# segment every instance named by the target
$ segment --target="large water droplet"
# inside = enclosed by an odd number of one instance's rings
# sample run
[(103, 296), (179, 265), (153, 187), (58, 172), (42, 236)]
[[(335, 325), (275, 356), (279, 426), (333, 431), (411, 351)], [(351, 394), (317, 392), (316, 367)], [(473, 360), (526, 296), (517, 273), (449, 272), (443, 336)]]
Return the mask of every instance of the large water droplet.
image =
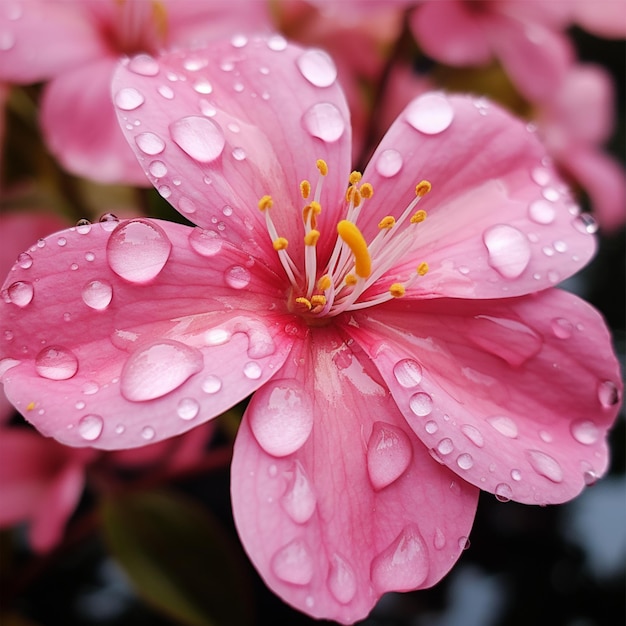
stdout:
[(298, 524), (305, 524), (312, 516), (316, 507), (316, 497), (309, 481), (300, 463), (295, 461), (292, 476), (286, 491), (281, 499), (281, 504), (290, 517)]
[(341, 604), (349, 604), (356, 594), (357, 588), (357, 580), (353, 569), (346, 560), (335, 552), (330, 559), (330, 570), (328, 580), (328, 586), (334, 598)]
[(518, 430), (517, 426), (513, 420), (506, 416), (495, 416), (487, 418), (487, 422), (498, 432), (508, 438), (518, 438)]
[(213, 375), (208, 375), (204, 380), (201, 385), (202, 391), (208, 394), (212, 394), (217, 393), (221, 389), (222, 385), (222, 381), (217, 376)]
[(597, 442), (600, 435), (600, 431), (597, 425), (593, 422), (589, 420), (577, 420), (571, 423), (570, 428), (571, 433), (575, 440), (584, 445), (591, 445)]
[(337, 77), (337, 69), (332, 59), (326, 52), (316, 49), (311, 49), (303, 53), (296, 61), (298, 67), (305, 79), (315, 86), (320, 87), (327, 87), (333, 84)]
[(38, 374), (44, 378), (52, 380), (66, 380), (72, 378), (76, 373), (78, 369), (78, 359), (71, 351), (63, 347), (57, 346), (50, 346), (40, 351), (35, 360), (35, 369)]
[(250, 426), (255, 437), (263, 449), (268, 453), (274, 456), (281, 457), (292, 453), (301, 448), (310, 436), (313, 426), (314, 415), (311, 399), (298, 381), (294, 379), (284, 379), (270, 382), (257, 391), (252, 401), (253, 407), (250, 413)]
[(483, 240), (488, 252), (489, 265), (504, 277), (510, 279), (518, 278), (528, 265), (531, 257), (531, 250), (526, 236), (517, 228), (507, 225), (500, 224), (487, 229), (483, 234)]
[(568, 320), (564, 318), (554, 318), (551, 322), (552, 329), (555, 336), (561, 339), (565, 339), (570, 338), (574, 330), (573, 324)]
[(419, 363), (412, 359), (404, 359), (394, 364), (393, 373), (398, 383), (405, 388), (411, 388), (416, 386), (422, 381), (422, 368)]
[(456, 460), (458, 467), (463, 470), (468, 470), (474, 465), (474, 461), (471, 455), (467, 453), (463, 453), (458, 456)]
[(501, 502), (506, 502), (510, 501), (513, 495), (513, 491), (510, 485), (506, 483), (500, 483), (495, 486), (494, 494), (497, 500)]
[(303, 127), (314, 137), (318, 138), (330, 143), (337, 141), (343, 135), (346, 125), (341, 112), (333, 103), (317, 103), (308, 109), (304, 114), (302, 118)]
[(115, 95), (114, 100), (117, 107), (122, 110), (127, 111), (135, 110), (144, 103), (145, 99), (143, 95), (136, 89), (131, 87), (121, 88)]
[(99, 438), (103, 430), (104, 424), (102, 417), (94, 414), (89, 414), (82, 417), (78, 424), (78, 431), (82, 438), (88, 441), (93, 441)]
[(106, 281), (94, 280), (85, 285), (82, 291), (82, 298), (86, 305), (95, 310), (102, 310), (106, 309), (112, 300), (113, 292), (112, 286)]
[(403, 160), (401, 154), (397, 151), (393, 149), (387, 149), (378, 156), (375, 164), (376, 170), (382, 177), (389, 178), (395, 176), (401, 169), (403, 165)]
[(285, 582), (296, 585), (306, 585), (311, 581), (314, 571), (314, 566), (312, 556), (310, 550), (304, 541), (296, 539), (291, 542), (279, 550), (274, 556), (271, 563), (271, 567), (275, 575)]
[(7, 293), (9, 298), (12, 303), (20, 307), (25, 307), (32, 301), (34, 294), (34, 287), (30, 282), (24, 281), (16, 281), (7, 288)]
[(580, 232), (590, 234), (595, 234), (598, 230), (598, 225), (595, 219), (592, 215), (586, 213), (582, 213), (576, 217), (573, 222), (574, 227)]
[(478, 447), (483, 447), (484, 443), (484, 439), (482, 433), (474, 426), (469, 424), (465, 424), (461, 426), (461, 431), (472, 443)]
[(246, 288), (250, 284), (251, 276), (249, 270), (243, 266), (235, 265), (227, 269), (225, 273), (225, 282), (231, 287), (238, 290)]
[(419, 392), (410, 397), (409, 406), (411, 410), (416, 416), (423, 417), (428, 415), (432, 412), (433, 404), (431, 396), (423, 392)]
[(611, 408), (618, 404), (620, 400), (620, 392), (616, 385), (611, 381), (603, 381), (598, 386), (598, 398), (601, 404), (605, 408)]
[(17, 261), (18, 265), (23, 269), (28, 269), (32, 266), (33, 262), (32, 256), (25, 252), (18, 255)]
[(172, 138), (181, 149), (192, 158), (201, 163), (210, 163), (214, 161), (222, 154), (225, 144), (225, 138), (222, 128), (211, 119), (199, 116), (189, 116), (173, 122), (169, 127)]
[(162, 153), (165, 148), (165, 143), (161, 137), (151, 132), (139, 133), (135, 138), (135, 142), (139, 149), (146, 155), (153, 156)]
[(156, 76), (159, 72), (159, 66), (156, 60), (151, 56), (147, 54), (138, 54), (130, 60), (127, 66), (129, 70), (139, 75), (146, 76)]
[(528, 208), (529, 216), (533, 221), (539, 224), (546, 225), (552, 223), (554, 220), (556, 215), (556, 211), (553, 204), (541, 199), (531, 203)]
[(269, 49), (275, 51), (282, 51), (286, 49), (288, 44), (286, 39), (281, 35), (275, 34), (277, 35), (273, 35), (267, 39), (266, 44)]
[(219, 236), (217, 232), (196, 227), (189, 233), (189, 242), (192, 249), (203, 257), (211, 257), (219, 253), (223, 245), (223, 241)]
[(158, 160), (154, 160), (149, 164), (148, 169), (150, 174), (156, 178), (161, 178), (167, 174), (167, 168), (166, 164), (162, 161)]
[(200, 405), (198, 401), (192, 398), (184, 398), (179, 401), (177, 408), (177, 413), (178, 417), (186, 421), (194, 419), (199, 413), (200, 409)]
[(451, 453), (454, 449), (454, 445), (451, 439), (446, 437), (439, 441), (436, 448), (438, 453), (442, 455), (446, 455)]
[(207, 345), (212, 346), (217, 346), (222, 345), (226, 343), (231, 339), (232, 335), (230, 331), (224, 328), (213, 328), (206, 331), (204, 335), (204, 339)]
[(143, 401), (150, 400), (164, 396), (179, 387), (193, 375), (203, 369), (203, 357), (199, 351), (182, 343), (171, 340), (163, 340), (138, 349), (131, 355), (123, 367), (120, 379), (120, 385), (121, 391), (125, 398), (132, 401)]
[(437, 94), (426, 94), (412, 101), (407, 107), (405, 111), (406, 120), (411, 126), (422, 133), (431, 135), (440, 133), (447, 129), (451, 124), (454, 118), (454, 110), (451, 104), (444, 96)]
[(256, 380), (260, 378), (262, 373), (261, 366), (257, 362), (251, 361), (245, 364), (243, 368), (243, 373), (245, 377), (251, 380)]
[(380, 593), (391, 591), (408, 591), (417, 588), (426, 580), (429, 569), (429, 563), (428, 552), (424, 541), (416, 525), (408, 525), (389, 546), (372, 561), (371, 576), (373, 584)]
[(537, 473), (555, 483), (560, 483), (563, 479), (563, 472), (561, 467), (555, 459), (545, 453), (538, 450), (528, 450), (527, 454), (530, 464)]
[(136, 219), (120, 224), (112, 233), (107, 243), (107, 259), (112, 270), (122, 278), (131, 282), (144, 283), (154, 279), (164, 267), (170, 255), (172, 244), (163, 229), (155, 223), (140, 219)]
[(393, 425), (378, 421), (374, 423), (373, 429), (367, 447), (367, 465), (369, 477), (374, 489), (379, 490), (389, 485), (399, 478), (407, 470), (412, 458), (412, 447), (409, 439), (405, 432)]

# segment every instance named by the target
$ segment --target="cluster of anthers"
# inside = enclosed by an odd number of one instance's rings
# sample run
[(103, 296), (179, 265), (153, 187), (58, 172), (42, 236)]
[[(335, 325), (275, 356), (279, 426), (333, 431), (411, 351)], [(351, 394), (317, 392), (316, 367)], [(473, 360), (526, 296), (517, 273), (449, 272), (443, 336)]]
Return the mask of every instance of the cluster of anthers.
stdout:
[(361, 182), (362, 174), (356, 170), (351, 173), (345, 199), (348, 206), (345, 219), (338, 222), (336, 243), (324, 271), (318, 276), (316, 246), (320, 236), (317, 226), (317, 217), (323, 208), (320, 203), (323, 181), (328, 172), (328, 165), (320, 158), (316, 164), (319, 174), (317, 183), (311, 200), (312, 185), (307, 179), (300, 183), (301, 197), (308, 201), (302, 212), (305, 250), (303, 273), (288, 254), (288, 240), (278, 234), (270, 215), (273, 201), (271, 196), (265, 195), (259, 200), (258, 207), (264, 214), (269, 235), (292, 287), (292, 295), (289, 304), (291, 310), (315, 318), (335, 316), (346, 311), (364, 308), (402, 297), (417, 278), (428, 273), (428, 263), (421, 262), (413, 275), (403, 282), (392, 282), (384, 291), (372, 290), (369, 295), (364, 293), (396, 265), (414, 244), (414, 228), (426, 219), (426, 211), (415, 209), (422, 197), (430, 191), (431, 183), (422, 180), (415, 188), (415, 196), (398, 219), (388, 215), (378, 223), (379, 232), (368, 245), (356, 223), (365, 201), (373, 197), (374, 189), (369, 182)]

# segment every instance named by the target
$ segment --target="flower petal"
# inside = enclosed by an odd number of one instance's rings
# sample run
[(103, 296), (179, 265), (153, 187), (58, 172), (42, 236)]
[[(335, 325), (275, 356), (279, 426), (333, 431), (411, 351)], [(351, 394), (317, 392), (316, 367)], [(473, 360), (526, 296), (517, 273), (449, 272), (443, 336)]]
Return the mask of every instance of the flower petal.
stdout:
[(0, 304), (0, 327), (10, 340), (3, 342), (0, 354), (5, 392), (18, 410), (42, 432), (72, 446), (90, 446), (109, 449), (134, 447), (182, 433), (231, 407), (269, 379), (287, 356), (291, 336), (282, 331), (285, 323), (278, 307), (285, 298), (275, 286), (275, 276), (252, 258), (199, 229), (154, 220), (140, 219), (80, 226), (50, 236), (28, 250), (33, 264), (25, 268), (16, 263), (5, 283)]
[(324, 183), (320, 201), (324, 209), (318, 221), (320, 230), (326, 223), (337, 224), (338, 199), (344, 195), (350, 165), (351, 135), (349, 115), (344, 96), (335, 79), (336, 71), (330, 58), (319, 51), (308, 52), (289, 44), (279, 35), (266, 38), (236, 38), (229, 42), (219, 42), (188, 52), (178, 51), (151, 61), (147, 70), (145, 57), (133, 60), (118, 69), (113, 82), (113, 96), (122, 128), (150, 179), (161, 193), (182, 213), (204, 228), (218, 221), (224, 224), (223, 236), (233, 243), (254, 249), (277, 268), (279, 263), (268, 236), (263, 215), (257, 208), (259, 198), (270, 194), (274, 200), (273, 219), (279, 235), (289, 239), (292, 258), (298, 259), (303, 249), (301, 211), (306, 202), (300, 194), (299, 184), (302, 179), (311, 179), (314, 188), (319, 175), (316, 166), (316, 159), (326, 159), (330, 173)]
[(252, 398), (238, 433), (233, 458), (231, 487), (235, 520), (244, 546), (267, 585), (287, 602), (312, 616), (350, 623), (365, 617), (383, 592), (429, 587), (437, 582), (452, 566), (462, 551), (474, 517), (478, 491), (433, 460), (407, 426), (369, 359), (356, 346), (346, 347), (343, 335), (329, 327), (310, 330), (310, 340), (297, 345), (277, 376)]
[(613, 355), (606, 326), (594, 309), (571, 294), (554, 289), (531, 297), (502, 301), (467, 301), (439, 300), (378, 309), (370, 315), (356, 318), (349, 331), (365, 348), (375, 362), (411, 428), (440, 459), (464, 479), (501, 497), (531, 504), (559, 503), (570, 499), (606, 471), (608, 460), (606, 437), (618, 411), (622, 389), (618, 363)]
[[(413, 198), (416, 183), (423, 178), (431, 182), (432, 190), (418, 203), (428, 214), (427, 220), (417, 226), (414, 246), (405, 263), (396, 268), (398, 274), (410, 276), (421, 262), (428, 262), (431, 271), (407, 295), (475, 298), (508, 297), (537, 291), (568, 277), (583, 266), (594, 252), (593, 225), (580, 216), (566, 188), (550, 165), (546, 165), (545, 151), (535, 136), (506, 112), (484, 100), (430, 93), (422, 96), (410, 103), (383, 139), (363, 177), (374, 185), (375, 193), (360, 225), (368, 241), (376, 235), (378, 221), (386, 214), (398, 217)], [(391, 153), (399, 165), (391, 176), (385, 166)], [(562, 251), (555, 254), (556, 241)]]

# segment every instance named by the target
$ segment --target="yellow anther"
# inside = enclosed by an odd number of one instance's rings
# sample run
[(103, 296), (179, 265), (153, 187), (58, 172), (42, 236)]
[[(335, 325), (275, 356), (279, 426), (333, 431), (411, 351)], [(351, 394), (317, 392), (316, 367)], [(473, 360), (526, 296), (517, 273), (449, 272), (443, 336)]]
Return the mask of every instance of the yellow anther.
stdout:
[(379, 222), (378, 227), (380, 229), (389, 229), (393, 227), (395, 225), (396, 221), (394, 217), (392, 216), (386, 216)]
[(427, 215), (426, 211), (422, 210), (418, 210), (410, 219), (411, 224), (421, 223), (426, 219)]
[(271, 196), (267, 195), (265, 195), (259, 200), (258, 204), (258, 208), (262, 211), (269, 209), (273, 206), (273, 200)]
[(346, 243), (354, 255), (355, 261), (355, 272), (359, 277), (366, 278), (371, 274), (371, 259), (366, 242), (361, 232), (355, 224), (347, 220), (341, 220), (337, 225), (337, 231), (342, 240)]
[(288, 246), (288, 240), (283, 237), (279, 237), (273, 241), (273, 248), (277, 251), (286, 249)]
[(35, 409), (36, 403), (33, 401), (32, 401), (26, 406), (26, 410), (29, 411), (31, 411)]
[(421, 197), (427, 194), (431, 190), (432, 186), (430, 182), (425, 180), (418, 183), (415, 189), (416, 196)]
[(349, 181), (351, 185), (355, 185), (357, 183), (361, 180), (362, 176), (361, 172), (357, 171), (353, 171), (350, 175), (349, 177)]
[(328, 166), (326, 162), (322, 159), (318, 159), (316, 162), (316, 166), (319, 172), (322, 176), (326, 176), (328, 173)]
[(420, 276), (424, 276), (429, 270), (429, 266), (426, 262), (422, 262), (417, 268), (417, 272)]
[(311, 298), (311, 305), (314, 307), (319, 306), (323, 306), (326, 304), (327, 300), (325, 296), (320, 294), (318, 295), (313, 295)]
[(326, 274), (321, 277), (320, 278), (317, 283), (317, 288), (321, 291), (325, 291), (330, 288), (331, 284), (332, 286), (332, 281), (329, 275)]
[(166, 7), (162, 2), (157, 1), (152, 3), (152, 16), (156, 29), (158, 35), (161, 41), (166, 41), (168, 34), (168, 19)]
[(316, 223), (316, 216), (321, 213), (321, 206), (317, 201), (313, 201), (304, 207), (303, 212), (303, 220), (306, 224), (310, 221), (310, 226), (315, 229)]
[(345, 284), (348, 286), (355, 286), (358, 281), (358, 279), (352, 274), (347, 274), (344, 280)]
[(374, 193), (373, 186), (369, 183), (363, 183), (360, 188), (360, 192), (362, 197), (368, 199), (372, 197)]
[(389, 288), (389, 293), (395, 298), (399, 298), (405, 295), (406, 290), (403, 284), (399, 283), (393, 283)]
[(309, 181), (307, 180), (302, 180), (300, 184), (300, 191), (303, 198), (306, 199), (308, 198), (311, 192), (311, 185)]
[(299, 297), (295, 299), (295, 302), (299, 304), (304, 306), (307, 310), (309, 310), (313, 307), (311, 303), (307, 298), (303, 297)]
[(304, 238), (304, 242), (306, 246), (315, 246), (319, 239), (320, 235), (319, 231), (313, 229), (306, 234)]

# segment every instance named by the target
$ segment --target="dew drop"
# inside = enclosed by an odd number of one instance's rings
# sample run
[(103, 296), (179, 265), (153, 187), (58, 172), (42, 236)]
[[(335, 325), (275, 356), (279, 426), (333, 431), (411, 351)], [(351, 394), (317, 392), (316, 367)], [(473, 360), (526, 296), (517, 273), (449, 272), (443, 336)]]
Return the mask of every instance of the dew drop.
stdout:
[(332, 143), (340, 139), (344, 132), (346, 125), (341, 112), (333, 103), (316, 103), (306, 111), (302, 118), (303, 127), (314, 137), (318, 138), (328, 143)]
[(549, 170), (543, 167), (535, 167), (531, 172), (531, 177), (534, 182), (538, 185), (542, 187), (546, 185), (550, 182), (551, 175)]
[(261, 377), (262, 371), (260, 366), (257, 362), (250, 361), (245, 364), (243, 368), (243, 372), (246, 378), (252, 380), (256, 380)]
[(82, 438), (88, 441), (93, 441), (99, 438), (103, 430), (104, 424), (102, 417), (94, 414), (89, 414), (82, 417), (78, 424), (78, 431)]
[(157, 91), (162, 97), (166, 99), (171, 100), (173, 99), (175, 94), (171, 87), (167, 85), (160, 85), (157, 89)]
[(135, 138), (135, 142), (139, 149), (146, 155), (153, 156), (162, 153), (165, 148), (165, 143), (161, 137), (151, 132), (139, 133)]
[(583, 479), (586, 486), (591, 486), (595, 484), (599, 478), (597, 473), (593, 470), (587, 470), (583, 472)]
[(335, 553), (331, 557), (330, 570), (328, 580), (328, 588), (335, 599), (341, 604), (349, 604), (355, 596), (357, 591), (357, 580), (353, 569), (339, 554)]
[(467, 453), (463, 453), (457, 457), (456, 462), (459, 468), (463, 470), (468, 470), (474, 465), (474, 461), (471, 455)]
[(282, 51), (286, 49), (288, 44), (286, 39), (281, 35), (274, 35), (270, 37), (266, 41), (267, 46), (270, 50), (277, 51)]
[(143, 95), (136, 89), (131, 87), (121, 88), (115, 95), (114, 100), (117, 107), (122, 110), (127, 111), (135, 110), (144, 103), (145, 100)]
[(34, 294), (34, 287), (30, 282), (24, 281), (16, 281), (7, 288), (7, 293), (11, 302), (21, 308), (27, 306), (32, 301)]
[(599, 429), (595, 423), (589, 420), (578, 420), (571, 423), (570, 427), (570, 431), (575, 440), (584, 445), (592, 445), (598, 441), (600, 434)]
[(536, 200), (530, 204), (528, 210), (530, 219), (539, 224), (546, 225), (551, 223), (555, 220), (556, 212), (555, 207), (544, 200)]
[(179, 401), (177, 408), (177, 414), (179, 418), (186, 421), (194, 419), (199, 413), (200, 409), (200, 405), (198, 401), (192, 398), (184, 398)]
[(147, 426), (142, 429), (141, 434), (142, 438), (147, 441), (153, 440), (156, 434), (155, 429), (149, 426)]
[(195, 160), (201, 163), (210, 163), (214, 161), (222, 154), (225, 144), (224, 134), (220, 126), (210, 118), (197, 116), (187, 116), (170, 124), (169, 130), (173, 140), (185, 153)]
[(391, 484), (403, 475), (409, 466), (413, 453), (410, 441), (406, 433), (400, 428), (378, 421), (374, 423), (373, 430), (367, 445), (367, 467), (370, 480), (375, 490), (379, 490)]
[(215, 231), (209, 230), (205, 230), (199, 227), (195, 227), (189, 234), (189, 242), (192, 249), (201, 256), (208, 257), (212, 257), (219, 253), (223, 245), (223, 241)]
[(469, 538), (465, 536), (461, 536), (458, 540), (458, 544), (459, 548), (463, 551), (465, 551), (469, 549), (471, 544)]
[(423, 417), (428, 415), (432, 412), (433, 404), (431, 396), (423, 392), (419, 392), (412, 395), (409, 401), (409, 406), (411, 410), (416, 416)]
[(232, 150), (232, 155), (235, 160), (240, 161), (244, 160), (246, 158), (246, 154), (244, 150), (239, 147), (237, 147)]
[(555, 459), (541, 451), (537, 450), (527, 450), (527, 455), (531, 466), (537, 473), (555, 483), (560, 483), (563, 479), (563, 472), (561, 467)]
[(94, 381), (88, 381), (83, 384), (82, 389), (82, 393), (85, 395), (92, 395), (96, 394), (99, 390), (99, 384)]
[(518, 429), (516, 424), (511, 418), (504, 416), (495, 416), (487, 418), (487, 422), (498, 432), (508, 438), (518, 438)]
[(135, 351), (124, 364), (120, 379), (121, 394), (130, 401), (144, 401), (162, 397), (179, 387), (193, 375), (201, 370), (204, 364), (202, 354), (196, 349), (179, 342), (171, 340), (163, 340), (143, 347)]
[(222, 381), (217, 376), (213, 375), (209, 375), (202, 381), (201, 386), (202, 391), (206, 393), (211, 395), (216, 393), (221, 390), (222, 385)]
[(133, 73), (144, 76), (156, 76), (159, 72), (159, 66), (156, 60), (152, 56), (145, 54), (138, 54), (130, 60), (127, 67)]
[(160, 178), (165, 176), (168, 172), (166, 164), (162, 161), (156, 160), (150, 163), (148, 167), (149, 173), (156, 178)]
[(380, 175), (386, 178), (390, 178), (396, 175), (401, 169), (403, 165), (403, 160), (401, 154), (397, 151), (393, 149), (387, 149), (378, 156), (375, 164), (376, 170)]
[(326, 52), (316, 49), (311, 49), (303, 53), (296, 61), (297, 66), (304, 78), (316, 87), (327, 87), (333, 84), (337, 77), (337, 69), (332, 59)]
[(421, 132), (428, 135), (439, 134), (448, 128), (451, 124), (454, 118), (454, 110), (452, 106), (444, 96), (437, 94), (426, 94), (412, 101), (407, 107), (405, 112), (406, 120), (412, 127)]
[(57, 346), (50, 346), (40, 351), (35, 360), (35, 370), (41, 377), (52, 380), (66, 380), (72, 378), (76, 373), (78, 369), (78, 360), (74, 354), (69, 350), (63, 347)]
[(438, 443), (437, 448), (437, 452), (442, 455), (446, 455), (451, 453), (453, 451), (454, 447), (452, 440), (449, 438), (444, 438)]
[(82, 291), (82, 298), (86, 305), (95, 310), (102, 310), (106, 309), (112, 300), (113, 292), (112, 286), (107, 281), (95, 280), (86, 284)]
[(90, 233), (91, 229), (91, 222), (84, 218), (77, 221), (76, 226), (76, 231), (80, 234), (84, 235)]
[(121, 424), (117, 424), (114, 430), (117, 435), (120, 435), (124, 433), (126, 429), (125, 426)]
[(595, 219), (592, 215), (586, 213), (582, 213), (576, 217), (573, 222), (574, 227), (580, 232), (590, 234), (595, 234), (598, 230), (598, 225)]
[(295, 523), (304, 524), (312, 517), (316, 507), (316, 497), (308, 478), (300, 463), (297, 460), (294, 464), (292, 475), (286, 491), (281, 499), (281, 505)]
[(60, 247), (65, 247), (67, 244), (67, 239), (64, 237), (59, 237), (57, 241), (57, 245)]
[(312, 556), (309, 549), (303, 540), (295, 539), (277, 552), (272, 559), (271, 563), (271, 567), (275, 575), (283, 581), (295, 585), (305, 586), (313, 579), (314, 567)]
[(568, 320), (564, 318), (554, 318), (551, 322), (552, 331), (556, 337), (562, 339), (566, 339), (570, 338), (573, 332), (574, 328), (572, 323)]
[(204, 68), (208, 65), (209, 60), (203, 57), (198, 57), (192, 56), (184, 59), (183, 63), (183, 67), (188, 71), (195, 72), (200, 70)]
[(187, 214), (191, 214), (195, 213), (197, 209), (195, 204), (192, 200), (185, 196), (181, 196), (178, 202), (178, 209), (183, 213)]
[(249, 270), (242, 266), (236, 265), (226, 270), (225, 275), (225, 281), (227, 285), (234, 289), (238, 289), (238, 290), (246, 288), (250, 284), (251, 276)]
[(110, 267), (117, 275), (126, 280), (135, 283), (146, 283), (153, 279), (161, 272), (170, 256), (172, 245), (162, 228), (155, 223), (141, 219), (135, 219), (120, 224), (112, 233), (107, 243), (107, 257)]
[(0, 51), (7, 51), (11, 49), (15, 44), (15, 36), (11, 32), (7, 31), (2, 31), (4, 32), (0, 32)]
[(461, 431), (472, 443), (478, 447), (483, 447), (484, 443), (484, 439), (482, 433), (474, 426), (469, 424), (465, 424), (461, 426)]
[(372, 582), (379, 593), (391, 591), (407, 591), (417, 588), (426, 580), (429, 570), (429, 563), (428, 552), (424, 541), (416, 525), (408, 525), (391, 544), (372, 561), (371, 572)]
[(483, 234), (483, 240), (488, 252), (489, 265), (505, 278), (512, 279), (519, 277), (528, 265), (531, 255), (531, 251), (526, 237), (521, 231), (512, 226), (500, 224), (487, 229)]
[(206, 79), (198, 79), (193, 85), (193, 89), (198, 93), (205, 95), (207, 95), (213, 92), (213, 88), (211, 83)]
[(520, 471), (516, 469), (512, 469), (510, 473), (512, 479), (516, 481), (520, 481), (522, 477), (522, 476)]
[(433, 539), (433, 544), (436, 550), (440, 550), (444, 548), (446, 544), (446, 540), (445, 535), (441, 529), (438, 527), (436, 527)]
[(32, 256), (25, 252), (20, 254), (17, 258), (17, 262), (19, 266), (23, 269), (28, 269), (32, 266), (33, 262)]
[(240, 49), (246, 46), (248, 42), (248, 39), (245, 35), (241, 34), (237, 34), (231, 38), (231, 45), (236, 48)]
[(253, 397), (250, 418), (250, 426), (257, 441), (266, 452), (274, 456), (281, 457), (292, 453), (301, 448), (308, 439), (312, 429), (314, 416), (311, 400), (301, 384), (296, 379), (283, 379), (265, 384)]
[(427, 422), (426, 422), (424, 427), (427, 433), (429, 434), (433, 434), (437, 432), (438, 430), (438, 426), (436, 422), (432, 420), (431, 420)]
[(422, 381), (422, 367), (414, 359), (405, 359), (398, 362), (394, 365), (393, 372), (395, 378), (400, 385), (405, 388), (411, 388), (416, 386)]
[(618, 404), (620, 400), (620, 393), (616, 385), (611, 381), (603, 381), (598, 386), (598, 398), (602, 407), (609, 409)]

